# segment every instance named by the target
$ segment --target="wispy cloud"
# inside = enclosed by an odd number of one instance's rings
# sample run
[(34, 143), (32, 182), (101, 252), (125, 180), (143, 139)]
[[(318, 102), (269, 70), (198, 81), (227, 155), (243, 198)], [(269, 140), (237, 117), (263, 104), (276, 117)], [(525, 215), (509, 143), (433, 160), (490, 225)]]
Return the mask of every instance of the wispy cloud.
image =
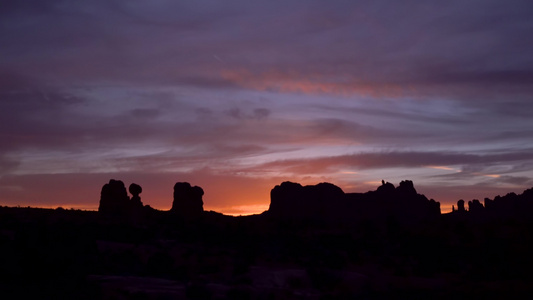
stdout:
[[(498, 154), (490, 154), (484, 155), (463, 153), (443, 152), (372, 152), (347, 155), (301, 159), (282, 160), (266, 163), (261, 167), (270, 168), (282, 168), (292, 170), (296, 173), (302, 172), (307, 169), (307, 173), (320, 173), (329, 168), (338, 168), (342, 166), (353, 167), (359, 169), (389, 168), (400, 167), (425, 167), (455, 171), (457, 169), (445, 166), (456, 165), (462, 165), (486, 167), (492, 164), (510, 163), (517, 162), (521, 164), (525, 161), (533, 161), (533, 152), (518, 152)], [(435, 167), (439, 164), (444, 166)]]

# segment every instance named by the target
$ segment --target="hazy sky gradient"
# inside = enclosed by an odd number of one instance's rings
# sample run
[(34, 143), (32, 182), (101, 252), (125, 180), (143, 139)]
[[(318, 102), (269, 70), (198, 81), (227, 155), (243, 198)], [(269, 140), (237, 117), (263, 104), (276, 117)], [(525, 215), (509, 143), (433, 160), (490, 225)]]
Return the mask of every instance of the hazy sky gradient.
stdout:
[(532, 1), (112, 1), (4, 1), (0, 8), (0, 205), (97, 208), (101, 186), (112, 178), (143, 186), (142, 202), (163, 210), (171, 207), (173, 183), (186, 180), (205, 189), (204, 208), (233, 214), (259, 212), (268, 207), (270, 189), (285, 180), (311, 184), (329, 180), (349, 192), (363, 192), (377, 188), (382, 178), (395, 184), (404, 179), (413, 180), (418, 191), (442, 203), (443, 212), (459, 199), (481, 199), (512, 191), (517, 193), (533, 185), (533, 18)]

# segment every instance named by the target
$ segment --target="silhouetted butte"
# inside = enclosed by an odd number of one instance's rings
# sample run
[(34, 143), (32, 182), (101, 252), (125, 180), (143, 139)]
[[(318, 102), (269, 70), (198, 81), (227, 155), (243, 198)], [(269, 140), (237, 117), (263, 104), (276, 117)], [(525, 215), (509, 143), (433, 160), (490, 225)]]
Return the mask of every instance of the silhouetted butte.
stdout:
[(395, 216), (399, 218), (416, 218), (435, 217), (440, 215), (440, 203), (432, 199), (428, 200), (425, 196), (417, 193), (411, 180), (401, 181), (396, 189), (392, 183), (383, 181), (381, 186), (377, 190), (364, 193), (344, 193), (342, 189), (330, 183), (322, 183), (312, 186), (303, 186), (297, 183), (285, 182), (271, 190), (271, 202), (268, 212), (271, 216), (283, 218), (296, 218), (340, 220), (348, 220), (365, 219), (390, 216)]
[(187, 182), (177, 182), (174, 186), (173, 201), (171, 211), (176, 214), (183, 216), (196, 216), (200, 215), (203, 211), (203, 202), (202, 197), (204, 193), (203, 188), (196, 186), (192, 186)]
[(123, 181), (111, 179), (108, 183), (103, 186), (101, 192), (101, 196), (99, 206), (99, 211), (103, 213), (108, 214), (114, 215), (121, 214), (128, 208), (128, 203), (130, 199), (127, 194), (127, 192)]

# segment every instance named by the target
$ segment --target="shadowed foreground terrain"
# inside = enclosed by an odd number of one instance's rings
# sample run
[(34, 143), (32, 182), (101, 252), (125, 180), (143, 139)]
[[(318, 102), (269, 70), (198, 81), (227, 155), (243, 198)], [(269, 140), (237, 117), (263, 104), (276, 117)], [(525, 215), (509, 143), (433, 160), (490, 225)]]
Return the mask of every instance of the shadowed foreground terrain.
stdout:
[(160, 211), (143, 205), (141, 198), (142, 188), (136, 184), (129, 185), (130, 198), (123, 182), (111, 179), (102, 189), (99, 211), (0, 207), (0, 290), (2, 299), (26, 298), (53, 299), (347, 299), (351, 298), (384, 299), (516, 298), (532, 292), (533, 268), (533, 189), (484, 200), (484, 205), (477, 200), (467, 201), (459, 200), (455, 212), (440, 215), (440, 203), (417, 193), (411, 181), (402, 181), (398, 187), (385, 182), (375, 191), (357, 194), (345, 193), (335, 185), (326, 183), (308, 187), (286, 181), (272, 189), (270, 209), (260, 215), (233, 217), (203, 210), (203, 189), (180, 181), (174, 186), (172, 210)]

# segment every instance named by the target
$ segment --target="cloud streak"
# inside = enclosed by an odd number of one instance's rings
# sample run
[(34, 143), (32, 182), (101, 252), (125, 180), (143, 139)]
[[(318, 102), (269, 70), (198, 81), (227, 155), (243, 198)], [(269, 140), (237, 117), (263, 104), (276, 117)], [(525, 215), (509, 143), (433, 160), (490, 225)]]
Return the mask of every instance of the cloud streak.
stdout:
[[(443, 152), (376, 152), (328, 157), (322, 157), (306, 159), (279, 160), (264, 164), (259, 168), (264, 168), (283, 169), (288, 170), (292, 173), (320, 174), (332, 170), (349, 167), (362, 170), (369, 169), (392, 168), (414, 168), (444, 166), (440, 169), (446, 169), (446, 166), (464, 166), (464, 171), (468, 171), (468, 166), (480, 166), (484, 168), (494, 165), (503, 164), (522, 164), (525, 162), (533, 162), (533, 152), (528, 151), (526, 152), (517, 152), (497, 154), (488, 154), (484, 155), (463, 153)], [(448, 167), (449, 171), (454, 169)]]

